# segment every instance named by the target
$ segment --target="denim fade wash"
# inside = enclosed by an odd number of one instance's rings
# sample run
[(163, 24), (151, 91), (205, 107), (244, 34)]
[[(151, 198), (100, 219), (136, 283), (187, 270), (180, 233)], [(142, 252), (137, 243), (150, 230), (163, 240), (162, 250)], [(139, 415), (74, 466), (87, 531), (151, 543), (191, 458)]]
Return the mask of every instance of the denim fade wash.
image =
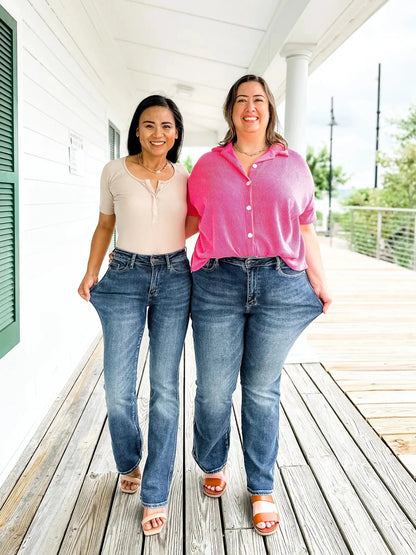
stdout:
[(304, 271), (293, 270), (279, 257), (255, 258), (212, 258), (200, 269), (194, 272), (191, 311), (197, 370), (197, 389), (195, 401), (194, 440), (193, 454), (197, 463), (205, 473), (219, 472), (227, 461), (230, 439), (230, 420), (232, 399), (239, 373), (242, 389), (242, 423), (243, 449), (248, 491), (256, 495), (272, 494), (274, 470), (278, 449), (280, 383), (283, 364), (290, 348), (304, 328), (322, 312), (322, 303), (313, 290)]
[(130, 474), (141, 462), (143, 440), (138, 418), (136, 390), (138, 355), (147, 315), (150, 347), (150, 398), (147, 459), (143, 473), (141, 488), (142, 505), (151, 509), (167, 505), (175, 458), (179, 408), (179, 364), (188, 323), (191, 286), (190, 265), (185, 250), (162, 255), (140, 255), (115, 248), (113, 259), (105, 275), (91, 290), (91, 301), (98, 313), (102, 324), (104, 341), (104, 377), (109, 426), (116, 465), (120, 474)]

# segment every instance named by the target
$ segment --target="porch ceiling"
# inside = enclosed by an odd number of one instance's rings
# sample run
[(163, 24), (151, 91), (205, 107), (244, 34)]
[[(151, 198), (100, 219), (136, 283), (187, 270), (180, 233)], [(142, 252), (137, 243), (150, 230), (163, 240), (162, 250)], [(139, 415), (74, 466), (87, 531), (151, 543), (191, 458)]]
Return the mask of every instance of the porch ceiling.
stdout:
[(382, 5), (388, 0), (212, 0), (208, 1), (182, 0), (94, 0), (120, 52), (120, 58), (125, 66), (126, 84), (132, 92), (132, 110), (141, 98), (153, 93), (165, 94), (176, 101), (184, 115), (187, 145), (214, 145), (223, 132), (222, 105), (230, 85), (239, 77), (248, 72), (263, 75), (270, 84), (278, 102), (284, 99), (286, 66), (285, 58), (281, 56), (282, 48), (289, 43), (309, 44), (312, 52), (310, 67), (311, 73)]

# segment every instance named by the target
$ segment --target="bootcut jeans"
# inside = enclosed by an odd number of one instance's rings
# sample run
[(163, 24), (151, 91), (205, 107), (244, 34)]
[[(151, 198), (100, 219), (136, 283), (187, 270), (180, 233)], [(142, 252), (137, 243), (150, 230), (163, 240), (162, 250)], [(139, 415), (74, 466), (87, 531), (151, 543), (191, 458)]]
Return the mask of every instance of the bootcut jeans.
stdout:
[(139, 425), (136, 391), (138, 355), (147, 315), (150, 351), (150, 393), (148, 439), (148, 452), (141, 485), (141, 498), (143, 506), (150, 508), (162, 507), (167, 504), (175, 457), (179, 408), (179, 364), (188, 323), (191, 286), (189, 262), (185, 250), (161, 255), (140, 255), (115, 248), (113, 259), (105, 275), (91, 290), (91, 302), (99, 314), (103, 330), (104, 344), (104, 377), (108, 419), (114, 457), (118, 471), (122, 474), (130, 474), (139, 464), (142, 457), (142, 433)]
[(227, 460), (230, 438), (230, 419), (233, 394), (239, 373), (242, 391), (242, 425), (243, 449), (248, 491), (254, 495), (270, 494), (273, 490), (274, 468), (278, 450), (279, 409), (281, 372), (287, 354), (296, 339), (309, 323), (322, 313), (323, 304), (313, 290), (305, 272), (293, 270), (280, 257), (255, 258), (212, 258), (198, 271), (193, 272), (193, 284), (191, 312), (197, 369), (197, 388), (195, 402), (194, 437), (193, 455), (200, 468), (206, 473), (215, 473), (223, 468)]

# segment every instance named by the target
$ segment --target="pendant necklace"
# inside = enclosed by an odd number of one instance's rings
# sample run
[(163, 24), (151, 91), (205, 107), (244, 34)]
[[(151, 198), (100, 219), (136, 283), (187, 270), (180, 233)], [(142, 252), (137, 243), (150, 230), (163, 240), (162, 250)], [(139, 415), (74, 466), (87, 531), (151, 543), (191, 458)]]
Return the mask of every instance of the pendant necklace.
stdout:
[(138, 160), (138, 164), (148, 171), (155, 174), (159, 174), (163, 172), (166, 168), (168, 165), (169, 161), (167, 159), (165, 165), (161, 168), (157, 170), (153, 170), (147, 167), (143, 164), (142, 159), (141, 153), (137, 155)]

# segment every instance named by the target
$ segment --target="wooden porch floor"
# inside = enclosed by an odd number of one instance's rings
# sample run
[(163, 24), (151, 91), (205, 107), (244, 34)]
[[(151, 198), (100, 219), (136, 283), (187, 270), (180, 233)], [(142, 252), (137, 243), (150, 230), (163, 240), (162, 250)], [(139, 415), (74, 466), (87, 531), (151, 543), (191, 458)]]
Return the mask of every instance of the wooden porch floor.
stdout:
[[(12, 473), (0, 489), (0, 555), (104, 554), (108, 555), (155, 554), (251, 555), (256, 554), (379, 554), (412, 555), (416, 552), (416, 483), (398, 459), (362, 416), (324, 368), (318, 363), (286, 364), (283, 381), (280, 446), (276, 477), (275, 496), (281, 518), (279, 533), (264, 539), (252, 531), (249, 499), (245, 486), (240, 438), (239, 391), (235, 394), (231, 451), (227, 471), (228, 488), (221, 500), (206, 498), (201, 491), (201, 474), (191, 456), (193, 399), (195, 369), (191, 337), (188, 333), (183, 359), (182, 404), (176, 463), (170, 499), (168, 524), (160, 536), (145, 538), (140, 531), (141, 509), (139, 495), (125, 495), (120, 492), (110, 446), (102, 381), (102, 349), (100, 343), (84, 369), (58, 400)], [(148, 393), (147, 345), (145, 340), (140, 351), (138, 390), (140, 417), (146, 428)]]
[(324, 262), (334, 299), (331, 309), (327, 314), (318, 318), (308, 329), (308, 346), (313, 350), (315, 357), (321, 363), (381, 437), (385, 440), (413, 475), (416, 476), (416, 272), (341, 248), (330, 248), (326, 238), (321, 238), (321, 245)]

